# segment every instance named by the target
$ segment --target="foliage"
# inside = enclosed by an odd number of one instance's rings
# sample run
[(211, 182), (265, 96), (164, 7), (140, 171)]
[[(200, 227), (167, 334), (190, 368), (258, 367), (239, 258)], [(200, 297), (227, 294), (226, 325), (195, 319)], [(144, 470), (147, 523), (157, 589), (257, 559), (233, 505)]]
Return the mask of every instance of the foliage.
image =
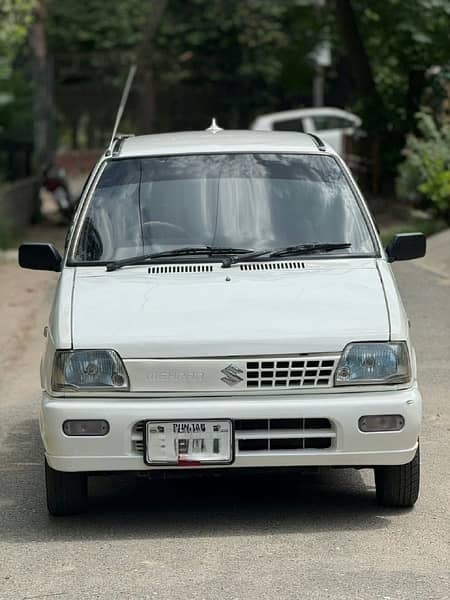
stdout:
[(420, 137), (412, 134), (408, 137), (406, 147), (404, 151), (405, 161), (400, 165), (397, 186), (398, 196), (417, 202), (424, 199), (430, 203), (435, 213), (450, 221), (450, 120), (439, 127), (431, 115), (420, 112), (417, 116)]
[(400, 223), (385, 228), (381, 228), (381, 239), (384, 246), (386, 246), (393, 238), (396, 234), (403, 233), (407, 233), (422, 232), (427, 237), (435, 234), (447, 228), (446, 222), (438, 218), (419, 218), (411, 218), (404, 220)]
[[(353, 0), (352, 4), (357, 14), (362, 36), (368, 53), (377, 88), (383, 104), (377, 108), (370, 104), (370, 98), (358, 98), (357, 102), (363, 110), (365, 105), (370, 106), (371, 113), (363, 115), (368, 122), (379, 130), (381, 121), (388, 131), (408, 131), (414, 127), (414, 116), (419, 108), (422, 94), (427, 84), (425, 73), (431, 66), (447, 64), (450, 56), (450, 39), (449, 35), (450, 7), (448, 0), (417, 0), (410, 2), (403, 0), (373, 0), (369, 3), (364, 0)], [(335, 38), (337, 45), (340, 40)]]
[[(18, 163), (22, 158), (22, 154), (30, 142), (32, 128), (31, 117), (31, 100), (30, 89), (26, 69), (21, 69), (23, 47), (25, 43), (32, 17), (33, 0), (1, 0), (0, 5), (0, 180), (12, 176), (14, 169), (12, 163)], [(1, 237), (5, 239), (6, 234), (2, 232)]]
[[(303, 0), (244, 0), (169, 0), (149, 56), (140, 54), (140, 64), (126, 113), (124, 126), (134, 130), (142, 107), (139, 96), (144, 90), (144, 70), (152, 69), (158, 108), (156, 130), (191, 129), (207, 126), (209, 117), (216, 115), (224, 127), (245, 128), (258, 113), (310, 103), (311, 76), (309, 55), (321, 34), (324, 22), (316, 8)], [(152, 4), (136, 0), (117, 0), (110, 3), (106, 12), (103, 0), (85, 0), (81, 11), (78, 0), (49, 0), (49, 43), (55, 62), (55, 93), (64, 132), (82, 130), (74, 135), (77, 141), (89, 145), (102, 144), (117, 105), (127, 68), (142, 47)], [(102, 92), (102, 102), (98, 102), (100, 85)]]
[[(450, 8), (449, 0), (421, 0), (411, 3), (401, 0), (352, 0), (381, 101), (354, 92), (350, 74), (342, 76), (346, 58), (331, 9), (323, 9), (303, 0), (170, 0), (148, 62), (154, 69), (160, 102), (159, 129), (197, 127), (214, 112), (225, 127), (246, 127), (256, 114), (310, 104), (313, 73), (310, 54), (320, 39), (330, 36), (333, 47), (333, 66), (328, 71), (328, 102), (351, 105), (363, 118), (366, 130), (391, 137), (383, 153), (384, 161), (395, 166), (406, 133), (414, 128), (414, 115), (417, 111), (426, 85), (425, 71), (432, 65), (444, 64), (450, 54), (448, 27)], [(139, 0), (110, 1), (107, 11), (102, 0), (85, 0), (81, 11), (78, 0), (49, 0), (49, 39), (55, 62), (57, 101), (67, 129), (84, 118), (76, 98), (82, 96), (84, 107), (97, 125), (107, 121), (115, 107), (127, 66), (142, 42), (150, 2), (144, 4)], [(102, 103), (98, 103), (95, 84), (101, 85), (104, 91)], [(134, 106), (132, 97), (128, 115)], [(135, 89), (140, 80), (138, 72)]]
[(103, 0), (84, 0), (82, 10), (77, 0), (48, 0), (49, 13), (48, 24), (49, 45), (58, 67), (63, 69), (57, 76), (64, 78), (74, 77), (91, 79), (97, 70), (107, 76), (112, 74), (120, 64), (129, 64), (131, 54), (142, 39), (142, 31), (145, 23), (146, 13), (140, 0), (126, 0), (109, 2), (106, 8)]
[(5, 223), (0, 223), (0, 250), (5, 250), (11, 248), (15, 246), (17, 236), (10, 227), (7, 227)]
[[(423, 94), (431, 84), (427, 74), (432, 66), (445, 66), (450, 57), (449, 0), (370, 0), (345, 0), (354, 10), (377, 94), (362, 93), (355, 84), (355, 75), (350, 67), (349, 51), (337, 29), (335, 3), (343, 0), (330, 0), (322, 6), (309, 0), (169, 0), (154, 42), (141, 63), (127, 109), (124, 126), (133, 130), (142, 107), (143, 73), (146, 68), (153, 71), (152, 85), (156, 91), (157, 129), (161, 131), (204, 127), (214, 114), (225, 127), (247, 127), (256, 114), (311, 105), (313, 70), (311, 52), (322, 39), (331, 40), (333, 65), (327, 69), (326, 103), (352, 109), (361, 116), (369, 138), (381, 140), (383, 169), (393, 173), (399, 161), (406, 134), (416, 129), (415, 115), (423, 100), (430, 106), (438, 95), (433, 88), (428, 98)], [(110, 128), (128, 66), (142, 47), (154, 0), (113, 0), (107, 4), (100, 0), (45, 0), (48, 10), (47, 32), (55, 81), (54, 89), (59, 123), (59, 139), (68, 144), (94, 146), (102, 145)], [(30, 78), (23, 50), (35, 0), (0, 0), (0, 107), (0, 127), (19, 140), (31, 132)], [(439, 205), (445, 202), (447, 179), (439, 171), (430, 176), (428, 184), (421, 178), (414, 187), (416, 195), (434, 197)], [(1, 106), (1, 93), (16, 100), (6, 108)]]
[(302, 96), (309, 98), (311, 86), (311, 78), (307, 68), (310, 61), (308, 56), (318, 41), (321, 24), (315, 17), (316, 11), (310, 6), (305, 6), (297, 0), (278, 2), (271, 0), (227, 0), (170, 0), (169, 9), (157, 39), (161, 70), (163, 82), (173, 85), (180, 83), (193, 86), (202, 86), (212, 94), (210, 111), (215, 111), (225, 127), (248, 127), (250, 120), (260, 112), (296, 106)]
[(32, 17), (32, 11), (34, 0), (2, 0), (0, 7), (0, 78), (5, 80), (10, 73), (11, 63), (26, 37)]
[(11, 98), (11, 102), (0, 103), (0, 136), (9, 140), (13, 140), (16, 142), (27, 142), (31, 141), (32, 122), (31, 107), (31, 93), (30, 84), (26, 69), (15, 69), (3, 86), (3, 91), (7, 96)]
[(365, 74), (373, 83), (374, 90), (361, 90), (357, 82), (361, 80), (349, 66), (356, 61), (361, 63), (361, 59), (355, 59), (355, 51), (351, 46), (352, 34), (346, 38), (336, 26), (338, 19), (330, 19), (329, 24), (335, 50), (334, 59), (336, 64), (343, 63), (343, 68), (348, 74), (346, 103), (362, 117), (364, 129), (369, 133), (369, 140), (376, 140), (373, 148), (380, 147), (378, 163), (381, 167), (384, 181), (388, 186), (402, 158), (401, 153), (407, 133), (416, 131), (415, 115), (422, 105), (433, 108), (437, 113), (442, 100), (448, 94), (432, 74), (441, 66), (443, 71), (449, 66), (450, 48), (449, 24), (450, 20), (450, 2), (446, 0), (416, 0), (412, 3), (405, 0), (334, 0), (335, 6), (350, 5), (356, 17), (357, 28), (367, 55)]
[(430, 198), (437, 211), (444, 214), (449, 213), (450, 203), (450, 163), (446, 166), (443, 159), (435, 161), (425, 156), (424, 163), (427, 174), (427, 179), (418, 188), (425, 196)]
[[(13, 71), (13, 64), (26, 38), (32, 18), (32, 14), (33, 0), (3, 0), (0, 4), (0, 109), (6, 105), (14, 101), (17, 84), (17, 78)], [(0, 116), (0, 134), (5, 125), (5, 121)]]

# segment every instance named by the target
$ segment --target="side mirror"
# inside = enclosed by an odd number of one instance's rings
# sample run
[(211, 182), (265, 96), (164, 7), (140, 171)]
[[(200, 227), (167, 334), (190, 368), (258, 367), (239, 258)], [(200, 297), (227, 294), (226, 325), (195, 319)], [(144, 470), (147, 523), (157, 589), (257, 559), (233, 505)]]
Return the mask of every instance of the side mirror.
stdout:
[(386, 250), (389, 262), (414, 259), (423, 257), (426, 253), (426, 239), (423, 233), (404, 233), (404, 234), (396, 234), (387, 247)]
[(43, 243), (24, 243), (19, 248), (18, 256), (19, 260), (19, 264), (22, 268), (26, 268), (38, 270), (56, 271), (57, 272), (61, 271), (61, 266), (62, 258), (58, 251), (53, 244)]

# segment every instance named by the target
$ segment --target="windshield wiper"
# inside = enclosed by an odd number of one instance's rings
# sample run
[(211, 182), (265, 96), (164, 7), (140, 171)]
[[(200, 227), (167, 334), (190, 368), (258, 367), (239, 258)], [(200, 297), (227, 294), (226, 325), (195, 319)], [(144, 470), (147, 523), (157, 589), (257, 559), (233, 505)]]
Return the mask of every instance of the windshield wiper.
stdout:
[(337, 243), (308, 243), (290, 246), (270, 252), (269, 257), (275, 257), (288, 256), (303, 253), (325, 252), (329, 252), (334, 250), (350, 248), (352, 243), (346, 242), (339, 242)]
[(336, 243), (305, 243), (277, 249), (271, 249), (259, 250), (238, 256), (233, 256), (224, 258), (222, 265), (223, 268), (227, 268), (236, 263), (250, 260), (264, 256), (271, 258), (318, 252), (330, 252), (334, 250), (350, 248), (352, 243), (346, 242), (338, 242)]
[(206, 246), (200, 246), (184, 247), (176, 249), (152, 253), (142, 255), (109, 262), (106, 265), (106, 271), (113, 271), (119, 269), (124, 266), (130, 266), (144, 263), (153, 259), (170, 257), (204, 255), (211, 256), (215, 255), (236, 254), (242, 254), (246, 255), (252, 252), (251, 250), (243, 248), (223, 247), (215, 247), (204, 245)]

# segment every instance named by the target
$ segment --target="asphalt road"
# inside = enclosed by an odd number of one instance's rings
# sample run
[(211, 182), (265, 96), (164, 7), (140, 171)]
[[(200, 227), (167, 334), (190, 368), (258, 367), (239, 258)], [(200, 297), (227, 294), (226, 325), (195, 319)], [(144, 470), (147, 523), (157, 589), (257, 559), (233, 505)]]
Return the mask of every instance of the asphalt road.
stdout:
[(421, 498), (413, 511), (383, 510), (375, 504), (373, 479), (371, 471), (327, 471), (320, 475), (170, 482), (140, 482), (124, 478), (92, 478), (90, 511), (81, 516), (55, 520), (47, 515), (44, 500), (42, 453), (37, 425), (39, 360), (42, 328), (46, 320), (55, 276), (17, 270), (13, 264), (0, 266), (0, 598), (4, 600), (60, 598), (64, 600), (165, 599), (205, 600), (226, 599), (368, 599), (401, 600), (450, 598), (450, 483), (450, 404), (449, 400), (450, 322), (449, 304), (450, 278), (421, 262), (396, 266), (398, 280), (412, 323), (420, 370), (420, 379), (426, 403), (422, 439), (423, 465)]

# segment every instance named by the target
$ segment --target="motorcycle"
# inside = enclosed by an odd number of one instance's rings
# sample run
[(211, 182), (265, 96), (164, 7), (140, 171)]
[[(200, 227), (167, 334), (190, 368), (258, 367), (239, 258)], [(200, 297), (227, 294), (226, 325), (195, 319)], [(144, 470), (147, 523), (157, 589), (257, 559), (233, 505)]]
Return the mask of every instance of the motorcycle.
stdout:
[(70, 221), (73, 215), (75, 208), (75, 202), (70, 190), (64, 169), (61, 168), (55, 165), (49, 165), (44, 171), (42, 184), (45, 190), (49, 192), (53, 197), (59, 209), (61, 216), (66, 220)]

